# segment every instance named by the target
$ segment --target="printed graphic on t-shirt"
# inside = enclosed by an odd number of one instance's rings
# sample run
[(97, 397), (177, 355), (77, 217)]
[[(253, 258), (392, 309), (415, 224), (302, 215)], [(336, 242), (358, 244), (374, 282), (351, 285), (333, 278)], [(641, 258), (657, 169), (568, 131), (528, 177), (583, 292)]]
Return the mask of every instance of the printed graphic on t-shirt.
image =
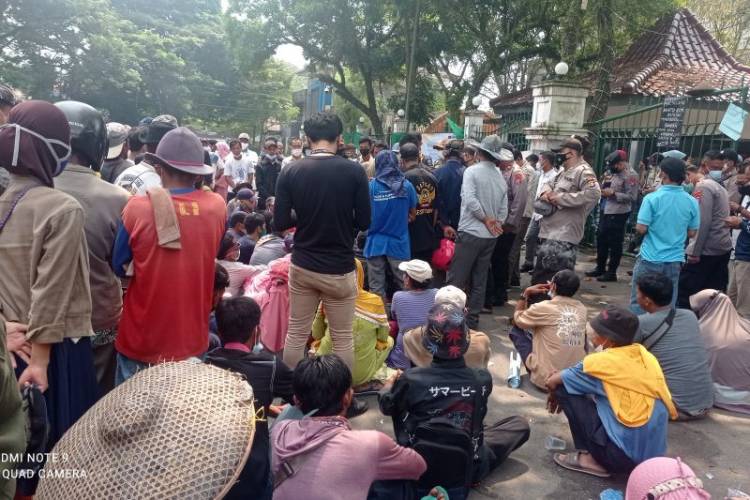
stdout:
[(556, 333), (562, 344), (568, 346), (582, 346), (584, 343), (585, 318), (582, 317), (577, 309), (569, 306), (563, 306), (561, 311)]

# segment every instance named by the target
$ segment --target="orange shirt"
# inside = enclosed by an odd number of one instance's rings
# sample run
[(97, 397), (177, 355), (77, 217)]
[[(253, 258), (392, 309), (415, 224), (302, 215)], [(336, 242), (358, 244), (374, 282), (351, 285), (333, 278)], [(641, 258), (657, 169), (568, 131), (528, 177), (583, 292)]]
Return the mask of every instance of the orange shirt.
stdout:
[(129, 358), (146, 363), (155, 363), (166, 360), (181, 360), (202, 354), (208, 348), (208, 321), (212, 303), (215, 257), (227, 223), (226, 207), (221, 197), (214, 193), (194, 190), (186, 193), (176, 190), (172, 196), (180, 228), (181, 249), (168, 249), (159, 247), (151, 202), (148, 196), (138, 196), (130, 199), (123, 212), (123, 226), (129, 238), (134, 273), (125, 296), (124, 307), (115, 344), (117, 351)]

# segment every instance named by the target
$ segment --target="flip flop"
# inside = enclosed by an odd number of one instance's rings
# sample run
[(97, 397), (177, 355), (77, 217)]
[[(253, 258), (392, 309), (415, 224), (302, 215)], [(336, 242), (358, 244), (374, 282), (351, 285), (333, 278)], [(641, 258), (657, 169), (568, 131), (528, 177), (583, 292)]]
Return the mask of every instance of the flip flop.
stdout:
[(570, 452), (572, 453), (562, 454), (558, 453), (553, 455), (553, 459), (556, 464), (566, 469), (602, 478), (608, 478), (612, 476), (607, 472), (603, 472), (585, 467), (580, 464), (580, 451)]

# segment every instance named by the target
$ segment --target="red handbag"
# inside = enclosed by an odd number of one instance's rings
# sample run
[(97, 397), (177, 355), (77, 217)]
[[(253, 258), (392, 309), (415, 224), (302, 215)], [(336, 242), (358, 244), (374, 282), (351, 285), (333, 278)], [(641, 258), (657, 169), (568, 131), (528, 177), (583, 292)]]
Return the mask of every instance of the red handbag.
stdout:
[(443, 271), (447, 271), (455, 253), (455, 242), (446, 238), (442, 238), (438, 248), (433, 252), (432, 259), (432, 264), (435, 268)]

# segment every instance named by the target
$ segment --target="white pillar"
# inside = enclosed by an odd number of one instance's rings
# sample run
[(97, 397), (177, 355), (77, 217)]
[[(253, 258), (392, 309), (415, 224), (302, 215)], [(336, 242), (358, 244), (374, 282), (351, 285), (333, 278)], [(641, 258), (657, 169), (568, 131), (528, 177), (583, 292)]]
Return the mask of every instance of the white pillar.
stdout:
[(531, 127), (524, 129), (531, 151), (536, 152), (548, 151), (559, 146), (563, 141), (575, 134), (585, 135), (589, 133), (583, 127), (586, 105), (586, 99), (589, 93), (588, 89), (577, 84), (558, 81), (551, 81), (533, 87), (533, 106)]

